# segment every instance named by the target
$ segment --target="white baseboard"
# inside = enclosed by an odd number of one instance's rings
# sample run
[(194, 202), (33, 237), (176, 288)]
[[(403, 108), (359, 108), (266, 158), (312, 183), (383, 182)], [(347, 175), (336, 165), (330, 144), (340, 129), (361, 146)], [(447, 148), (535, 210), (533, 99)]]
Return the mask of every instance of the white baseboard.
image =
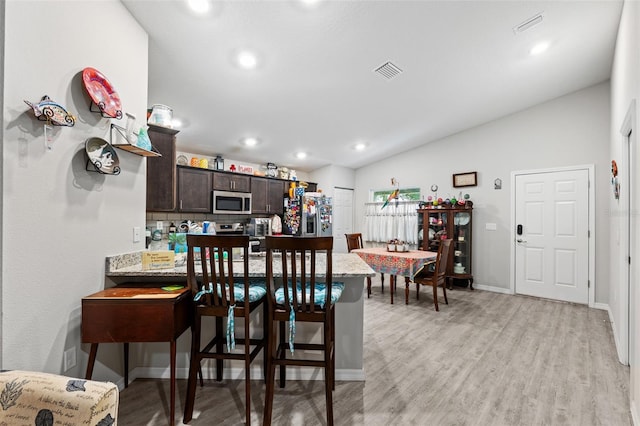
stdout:
[(474, 289), (488, 291), (505, 294), (515, 294), (509, 288), (497, 287), (488, 285), (478, 284), (474, 284)]
[[(322, 369), (299, 367), (287, 367), (287, 380), (324, 380), (324, 373)], [(168, 368), (154, 367), (139, 367), (130, 372), (129, 377), (130, 382), (138, 378), (165, 379), (170, 379), (170, 372)], [(336, 381), (365, 381), (366, 376), (363, 369), (336, 369)], [(244, 369), (239, 367), (224, 368), (224, 379), (245, 379)], [(262, 380), (262, 370), (261, 366), (252, 366), (251, 371), (252, 380)], [(176, 379), (188, 379), (188, 368), (176, 368)], [(215, 369), (203, 368), (203, 375), (205, 379), (214, 379)]]
[(611, 325), (617, 356), (618, 354), (618, 359), (621, 364), (625, 364), (624, 359), (622, 352), (620, 340), (619, 331), (617, 328), (617, 324), (614, 319), (612, 312), (609, 306), (607, 304), (607, 309), (608, 315)]
[(609, 305), (605, 303), (599, 303), (595, 302), (591, 307), (595, 309), (597, 309), (604, 310), (609, 312), (609, 317), (611, 317), (611, 314)]
[[(124, 377), (114, 383), (118, 388), (121, 393), (125, 388), (125, 386)], [(130, 373), (129, 378), (129, 383), (131, 383), (134, 379), (135, 381), (135, 377), (132, 377)]]

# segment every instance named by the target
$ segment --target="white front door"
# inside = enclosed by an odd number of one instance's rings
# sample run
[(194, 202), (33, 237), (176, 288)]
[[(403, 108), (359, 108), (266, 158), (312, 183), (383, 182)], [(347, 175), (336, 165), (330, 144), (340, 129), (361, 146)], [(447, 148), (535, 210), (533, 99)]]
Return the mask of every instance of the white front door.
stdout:
[(516, 226), (515, 245), (515, 292), (520, 294), (585, 304), (589, 301), (588, 279), (589, 275), (589, 171), (584, 169), (515, 175), (515, 222)]
[(333, 251), (341, 253), (347, 253), (346, 239), (344, 234), (348, 234), (353, 233), (353, 190), (349, 189), (334, 187), (333, 208), (333, 228), (334, 244)]

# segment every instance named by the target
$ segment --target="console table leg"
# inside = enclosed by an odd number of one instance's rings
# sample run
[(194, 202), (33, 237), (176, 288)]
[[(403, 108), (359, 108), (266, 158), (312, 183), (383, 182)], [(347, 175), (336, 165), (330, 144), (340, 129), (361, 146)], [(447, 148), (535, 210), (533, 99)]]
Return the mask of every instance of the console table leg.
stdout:
[(174, 426), (175, 422), (175, 409), (176, 387), (176, 339), (170, 341), (170, 405), (171, 403), (170, 412), (170, 426)]
[(97, 353), (98, 345), (98, 343), (92, 343), (91, 346), (90, 350), (85, 379), (90, 380), (92, 376), (93, 369)]
[(129, 364), (129, 343), (125, 341), (124, 346), (124, 376), (125, 388), (129, 387), (128, 386), (128, 382)]

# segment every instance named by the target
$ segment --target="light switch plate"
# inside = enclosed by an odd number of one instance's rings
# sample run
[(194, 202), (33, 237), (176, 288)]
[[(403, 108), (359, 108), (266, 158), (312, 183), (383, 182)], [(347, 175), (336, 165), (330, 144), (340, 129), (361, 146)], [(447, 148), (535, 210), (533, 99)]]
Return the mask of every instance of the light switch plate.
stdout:
[(140, 241), (141, 237), (141, 232), (140, 227), (134, 227), (133, 230), (133, 242), (135, 243)]
[(496, 223), (486, 223), (486, 227), (485, 225), (486, 230), (490, 230), (493, 231), (497, 230), (497, 226)]
[(76, 366), (76, 347), (74, 346), (64, 351), (63, 356), (64, 371), (67, 371), (72, 368)]

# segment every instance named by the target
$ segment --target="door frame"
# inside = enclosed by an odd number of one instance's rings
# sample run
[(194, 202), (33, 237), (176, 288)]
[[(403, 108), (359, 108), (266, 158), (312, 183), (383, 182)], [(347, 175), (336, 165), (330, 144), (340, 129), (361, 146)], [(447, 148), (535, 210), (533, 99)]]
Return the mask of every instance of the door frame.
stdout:
[(510, 290), (511, 294), (515, 294), (516, 269), (515, 267), (516, 255), (516, 241), (517, 237), (516, 232), (516, 177), (524, 175), (584, 170), (588, 170), (588, 227), (589, 231), (588, 246), (588, 279), (589, 283), (588, 288), (588, 307), (594, 307), (595, 301), (595, 242), (596, 238), (595, 231), (595, 185), (590, 184), (594, 181), (595, 174), (594, 171), (596, 167), (592, 164), (583, 165), (538, 169), (514, 171), (511, 172), (511, 186), (510, 203), (511, 207), (510, 256)]
[(636, 313), (633, 302), (636, 296), (634, 284), (638, 267), (635, 267), (637, 242), (632, 233), (636, 232), (635, 225), (631, 212), (635, 211), (634, 181), (636, 177), (632, 171), (636, 147), (636, 102), (634, 98), (630, 104), (620, 129), (620, 133), (622, 137), (622, 144), (621, 155), (622, 159), (620, 199), (626, 203), (622, 209), (624, 214), (621, 226), (621, 237), (620, 246), (625, 251), (619, 264), (620, 271), (619, 298), (620, 326), (618, 330), (619, 335), (618, 342), (620, 347), (618, 353), (620, 362), (625, 365), (631, 365), (631, 361), (635, 359), (634, 349), (635, 343), (635, 319)]

